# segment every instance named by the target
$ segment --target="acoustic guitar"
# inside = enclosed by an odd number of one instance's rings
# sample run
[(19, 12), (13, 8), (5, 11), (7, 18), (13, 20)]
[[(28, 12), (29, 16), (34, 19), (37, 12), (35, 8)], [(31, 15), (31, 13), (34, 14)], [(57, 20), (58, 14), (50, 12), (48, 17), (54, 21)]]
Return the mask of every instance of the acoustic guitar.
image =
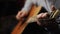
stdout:
[[(37, 6), (39, 7), (33, 6), (32, 7), (30, 11), (28, 16), (25, 21), (21, 21), (23, 20), (19, 21), (19, 22), (16, 26), (11, 33), (12, 34), (22, 34), (22, 33), (27, 25), (30, 23), (34, 22), (38, 19), (36, 17), (39, 12), (41, 12), (42, 6)], [(60, 11), (58, 9), (54, 11), (50, 14), (49, 18), (52, 19), (57, 17), (60, 13)]]
[[(33, 22), (36, 21), (37, 18), (36, 17), (37, 15), (40, 11), (42, 7), (41, 6), (35, 7), (37, 6), (32, 6), (31, 10), (30, 11), (28, 16), (24, 22), (24, 24), (22, 20), (20, 21), (19, 22), (11, 33), (12, 34), (22, 34), (22, 32), (23, 32), (25, 28), (28, 24)], [(22, 23), (23, 23), (23, 24), (22, 25)]]

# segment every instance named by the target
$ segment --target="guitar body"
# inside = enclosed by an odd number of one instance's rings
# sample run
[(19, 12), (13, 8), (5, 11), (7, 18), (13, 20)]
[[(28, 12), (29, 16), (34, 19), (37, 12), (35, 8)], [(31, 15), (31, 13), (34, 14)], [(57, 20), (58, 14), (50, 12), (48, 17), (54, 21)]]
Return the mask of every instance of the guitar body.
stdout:
[[(25, 22), (22, 24), (23, 21), (19, 21), (19, 23), (16, 26), (11, 33), (11, 34), (22, 34), (23, 31), (24, 31), (25, 27), (29, 24), (28, 22), (31, 21), (29, 20), (31, 17), (36, 16), (39, 13), (42, 7), (41, 6), (36, 7), (36, 6), (32, 6), (32, 7), (28, 16)], [(22, 25), (21, 24), (22, 24)]]

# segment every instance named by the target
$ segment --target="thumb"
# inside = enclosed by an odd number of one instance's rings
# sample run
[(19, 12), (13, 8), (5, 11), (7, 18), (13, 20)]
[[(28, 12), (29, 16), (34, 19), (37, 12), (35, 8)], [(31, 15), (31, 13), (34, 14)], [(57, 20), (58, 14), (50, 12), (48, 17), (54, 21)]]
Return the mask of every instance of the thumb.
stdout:
[(22, 17), (20, 18), (24, 17), (24, 13), (22, 13), (20, 17)]

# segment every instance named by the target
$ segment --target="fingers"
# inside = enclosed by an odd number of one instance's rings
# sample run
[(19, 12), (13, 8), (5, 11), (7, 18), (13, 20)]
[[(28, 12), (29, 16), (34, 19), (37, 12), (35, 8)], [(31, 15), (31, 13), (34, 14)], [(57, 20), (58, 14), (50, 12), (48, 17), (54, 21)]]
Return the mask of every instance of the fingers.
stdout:
[(26, 14), (24, 11), (21, 15), (20, 13), (20, 18), (22, 18), (27, 15)]
[(19, 21), (20, 19), (25, 17), (26, 15), (27, 17), (28, 12), (24, 11), (22, 11), (18, 12), (18, 14), (16, 16), (16, 17)]
[(18, 12), (18, 15), (17, 13), (16, 17), (18, 20), (21, 18), (22, 12)]
[(40, 17), (44, 18), (47, 17), (47, 13), (45, 13)]
[(37, 16), (38, 20), (40, 18), (42, 18), (43, 13), (42, 13), (38, 15)]
[(42, 24), (38, 19), (45, 19), (43, 18), (47, 17), (48, 13), (39, 13), (41, 14), (37, 15), (37, 19), (38, 18), (36, 21), (38, 25), (42, 26)]
[(40, 18), (45, 18), (46, 17), (48, 13), (42, 13), (38, 15), (37, 16), (38, 20)]

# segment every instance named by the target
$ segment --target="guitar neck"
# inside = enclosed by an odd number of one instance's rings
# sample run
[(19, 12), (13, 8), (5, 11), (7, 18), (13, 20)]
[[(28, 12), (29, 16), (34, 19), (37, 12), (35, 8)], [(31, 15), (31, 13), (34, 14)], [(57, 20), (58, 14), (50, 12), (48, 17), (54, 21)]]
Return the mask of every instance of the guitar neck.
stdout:
[(22, 34), (22, 33), (28, 24), (29, 23), (24, 23), (17, 32), (19, 33), (16, 34)]

